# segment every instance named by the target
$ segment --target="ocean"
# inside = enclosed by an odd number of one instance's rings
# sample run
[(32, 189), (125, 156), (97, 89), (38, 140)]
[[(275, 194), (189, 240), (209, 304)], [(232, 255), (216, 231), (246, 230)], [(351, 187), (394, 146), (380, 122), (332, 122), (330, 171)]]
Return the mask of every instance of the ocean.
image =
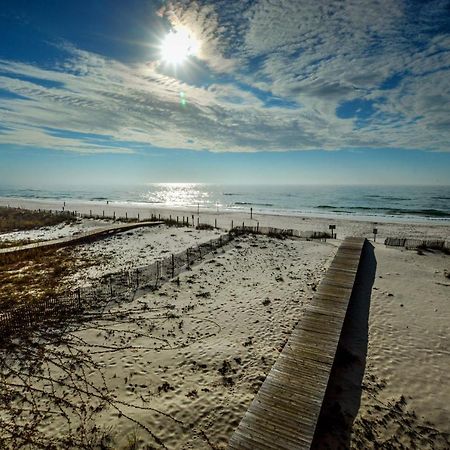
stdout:
[(231, 185), (192, 183), (156, 183), (130, 187), (87, 187), (40, 189), (0, 187), (0, 197), (70, 201), (74, 200), (86, 202), (101, 203), (134, 204), (173, 208), (182, 207), (236, 211), (243, 210), (269, 214), (327, 216), (388, 218), (402, 220), (420, 219), (430, 221), (450, 222), (450, 186), (343, 186), (259, 185)]

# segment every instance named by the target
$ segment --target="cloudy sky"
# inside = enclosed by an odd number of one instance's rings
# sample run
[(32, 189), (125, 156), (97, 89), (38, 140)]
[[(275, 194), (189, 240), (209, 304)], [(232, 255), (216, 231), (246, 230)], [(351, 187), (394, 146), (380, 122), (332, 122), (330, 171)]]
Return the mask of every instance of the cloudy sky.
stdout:
[[(60, 182), (96, 178), (102, 182), (201, 181), (318, 183), (389, 183), (450, 184), (450, 0), (273, 0), (161, 1), (139, 0), (2, 0), (0, 14), (0, 182), (30, 184), (53, 180)], [(187, 45), (186, 55), (167, 45), (167, 36), (189, 35), (189, 42), (175, 41), (175, 45)]]

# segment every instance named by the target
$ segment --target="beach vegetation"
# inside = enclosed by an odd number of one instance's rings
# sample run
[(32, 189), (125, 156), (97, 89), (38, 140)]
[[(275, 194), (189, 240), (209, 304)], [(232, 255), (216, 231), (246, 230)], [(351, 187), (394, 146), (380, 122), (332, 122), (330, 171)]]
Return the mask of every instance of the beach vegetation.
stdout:
[(44, 211), (34, 211), (18, 208), (0, 207), (0, 232), (6, 232), (37, 229), (43, 227), (58, 225), (64, 223), (71, 223), (77, 220), (70, 212), (58, 212), (57, 214)]
[(62, 249), (35, 249), (32, 253), (22, 254), (12, 254), (0, 259), (0, 309), (4, 310), (22, 304), (27, 304), (42, 301), (59, 295), (68, 289), (66, 280), (82, 268), (96, 263), (88, 262), (77, 257), (73, 249), (64, 248)]
[(199, 223), (196, 227), (197, 230), (214, 230), (214, 226), (210, 225), (211, 224)]

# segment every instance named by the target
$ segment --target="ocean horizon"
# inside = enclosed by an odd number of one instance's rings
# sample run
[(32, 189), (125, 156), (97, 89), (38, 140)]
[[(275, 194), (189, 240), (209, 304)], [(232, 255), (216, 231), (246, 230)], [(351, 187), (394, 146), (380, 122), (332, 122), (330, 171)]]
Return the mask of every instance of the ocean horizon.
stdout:
[(450, 186), (381, 186), (341, 185), (337, 186), (323, 185), (236, 185), (201, 183), (154, 183), (139, 186), (115, 187), (111, 186), (46, 188), (0, 187), (0, 197), (33, 200), (70, 202), (103, 203), (126, 205), (147, 205), (160, 208), (199, 208), (203, 210), (238, 211), (246, 211), (252, 209), (255, 213), (289, 215), (309, 215), (319, 217), (323, 216), (388, 218), (405, 221), (415, 219), (438, 221), (450, 221)]

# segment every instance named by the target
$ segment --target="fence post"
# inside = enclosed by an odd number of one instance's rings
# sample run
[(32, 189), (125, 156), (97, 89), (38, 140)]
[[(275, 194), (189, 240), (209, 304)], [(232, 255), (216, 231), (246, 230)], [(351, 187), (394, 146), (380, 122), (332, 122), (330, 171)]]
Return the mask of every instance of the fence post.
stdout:
[(171, 257), (172, 266), (171, 269), (171, 276), (172, 274), (171, 278), (174, 278), (175, 272), (175, 267), (174, 254), (172, 254)]
[(127, 215), (127, 211), (125, 214), (125, 218), (127, 219), (128, 218)]
[(140, 214), (138, 212), (137, 218), (139, 222), (140, 220)]
[(217, 220), (215, 217), (215, 223), (214, 227), (217, 228)]
[(231, 224), (231, 230), (232, 230), (234, 226), (233, 221), (232, 219)]
[(177, 227), (179, 223), (179, 216), (178, 215), (176, 221), (177, 223)]
[(156, 274), (155, 287), (159, 286), (158, 285), (159, 277), (159, 265), (160, 263), (157, 259), (156, 264)]
[(259, 232), (259, 222), (257, 222), (257, 232)]
[(199, 227), (199, 217), (197, 217), (197, 227)]
[(158, 219), (161, 220), (161, 215), (159, 213)]

